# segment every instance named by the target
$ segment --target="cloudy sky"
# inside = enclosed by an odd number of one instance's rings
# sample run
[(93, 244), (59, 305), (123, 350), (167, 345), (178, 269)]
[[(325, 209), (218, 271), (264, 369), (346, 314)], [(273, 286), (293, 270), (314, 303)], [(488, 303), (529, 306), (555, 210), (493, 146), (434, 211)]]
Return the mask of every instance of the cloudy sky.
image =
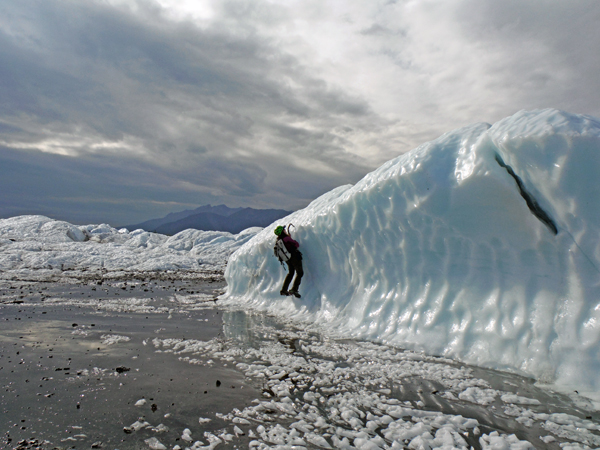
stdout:
[(80, 224), (106, 222), (117, 227), (209, 203), (260, 208), (298, 209), (337, 185), (353, 183), (384, 162), (450, 130), (476, 122), (494, 122), (520, 110), (551, 107), (600, 116), (600, 1), (592, 0), (21, 0), (0, 1), (0, 218), (24, 214), (42, 214)]

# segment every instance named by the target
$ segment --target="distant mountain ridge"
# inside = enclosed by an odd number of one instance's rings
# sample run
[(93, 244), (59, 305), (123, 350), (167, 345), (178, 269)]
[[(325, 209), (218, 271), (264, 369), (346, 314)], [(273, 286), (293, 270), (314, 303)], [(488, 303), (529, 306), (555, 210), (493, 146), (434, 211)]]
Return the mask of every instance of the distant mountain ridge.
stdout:
[(189, 228), (207, 231), (225, 231), (236, 234), (245, 229), (252, 227), (265, 227), (277, 220), (291, 214), (291, 211), (272, 209), (230, 208), (225, 205), (214, 206), (210, 205), (205, 205), (198, 208), (169, 214), (163, 218), (153, 219), (137, 224), (125, 226), (130, 231), (137, 229), (168, 235), (172, 235)]

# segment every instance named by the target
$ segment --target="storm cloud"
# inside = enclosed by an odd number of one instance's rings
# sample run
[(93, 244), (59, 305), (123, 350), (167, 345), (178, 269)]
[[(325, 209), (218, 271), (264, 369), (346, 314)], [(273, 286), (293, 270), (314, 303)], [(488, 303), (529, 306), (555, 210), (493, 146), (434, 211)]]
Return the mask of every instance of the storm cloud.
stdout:
[(594, 1), (553, 2), (470, 0), (432, 1), (297, 1), (275, 2), (237, 1), (171, 2), (167, 0), (92, 0), (84, 2), (61, 0), (9, 0), (0, 6), (0, 217), (38, 213), (79, 223), (106, 222), (119, 226), (206, 203), (290, 209), (301, 208), (318, 195), (341, 184), (352, 183), (383, 162), (453, 128), (479, 121), (493, 122), (520, 109), (553, 107), (600, 116), (598, 65), (600, 5)]

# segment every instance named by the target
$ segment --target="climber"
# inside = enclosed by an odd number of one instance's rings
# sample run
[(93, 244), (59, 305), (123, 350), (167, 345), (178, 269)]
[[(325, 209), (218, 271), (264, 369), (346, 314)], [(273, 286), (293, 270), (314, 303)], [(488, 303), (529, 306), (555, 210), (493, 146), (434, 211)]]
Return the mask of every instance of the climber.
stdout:
[[(298, 290), (303, 275), (302, 258), (302, 254), (298, 249), (299, 243), (292, 238), (284, 226), (277, 226), (274, 231), (277, 236), (277, 240), (275, 245), (274, 252), (280, 261), (288, 263), (289, 272), (284, 281), (280, 294), (286, 296), (293, 295), (299, 299), (301, 296)], [(291, 290), (287, 290), (295, 274), (296, 276)]]

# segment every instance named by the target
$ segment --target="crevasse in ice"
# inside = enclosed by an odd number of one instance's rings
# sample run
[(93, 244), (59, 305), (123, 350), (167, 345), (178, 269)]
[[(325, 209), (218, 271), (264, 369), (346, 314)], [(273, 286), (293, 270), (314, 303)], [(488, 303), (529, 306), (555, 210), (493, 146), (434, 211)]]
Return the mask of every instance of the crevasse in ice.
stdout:
[(495, 124), (476, 124), (448, 133), (390, 161), (352, 186), (338, 187), (276, 224), (293, 223), (292, 236), (300, 242), (306, 271), (301, 287), (302, 300), (278, 295), (286, 271), (273, 256), (274, 226), (264, 229), (232, 255), (226, 270), (228, 289), (225, 300), (323, 326), (345, 335), (383, 341), (483, 366), (514, 370), (560, 386), (600, 391), (600, 119), (548, 109), (529, 112), (522, 111)]

